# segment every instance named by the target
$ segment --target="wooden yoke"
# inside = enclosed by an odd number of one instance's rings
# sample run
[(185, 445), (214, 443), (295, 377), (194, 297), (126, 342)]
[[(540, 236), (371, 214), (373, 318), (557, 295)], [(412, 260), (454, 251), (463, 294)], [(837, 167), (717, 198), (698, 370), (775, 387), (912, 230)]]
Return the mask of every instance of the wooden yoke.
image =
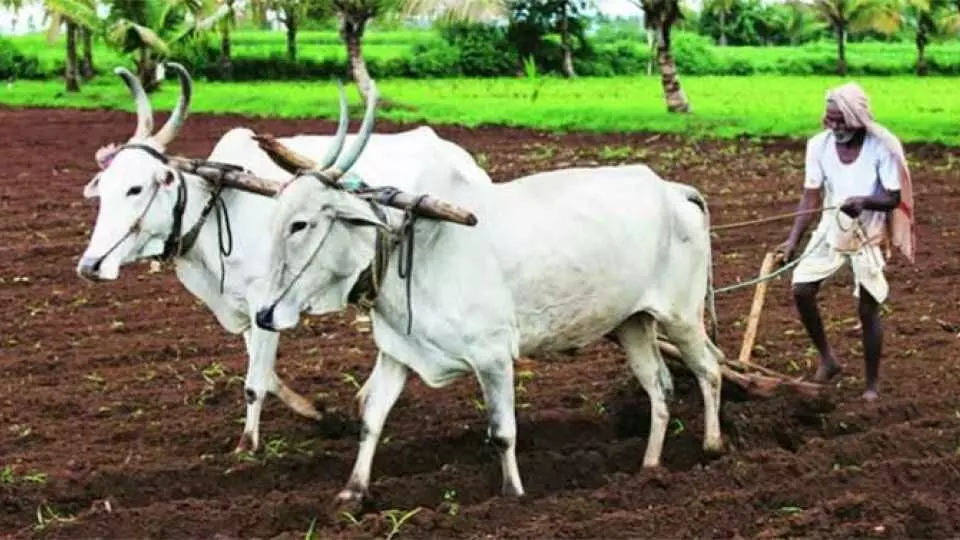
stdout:
[(407, 193), (391, 187), (372, 187), (361, 181), (359, 189), (350, 191), (343, 184), (328, 179), (319, 171), (315, 171), (318, 164), (311, 159), (298, 153), (279, 142), (271, 135), (256, 135), (252, 137), (278, 166), (293, 174), (302, 174), (309, 171), (325, 184), (351, 193), (363, 199), (402, 210), (413, 209), (416, 214), (428, 218), (446, 221), (467, 226), (474, 226), (479, 222), (473, 213), (450, 203), (428, 196), (423, 197), (417, 205), (420, 196)]
[(169, 165), (183, 172), (197, 175), (212, 183), (260, 195), (271, 197), (275, 196), (283, 188), (283, 182), (261, 178), (246, 171), (242, 168), (231, 164), (219, 163), (176, 156), (171, 156), (168, 161)]

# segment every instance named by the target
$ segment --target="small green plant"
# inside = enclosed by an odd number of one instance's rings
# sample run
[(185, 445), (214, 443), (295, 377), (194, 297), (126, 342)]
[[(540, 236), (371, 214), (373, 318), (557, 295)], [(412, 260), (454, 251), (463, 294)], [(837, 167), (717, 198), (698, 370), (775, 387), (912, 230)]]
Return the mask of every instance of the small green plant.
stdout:
[(351, 385), (358, 390), (362, 388), (358, 381), (356, 377), (352, 374), (348, 372), (341, 372), (343, 382)]
[(357, 526), (361, 525), (359, 521), (352, 513), (344, 510), (341, 514), (341, 518), (353, 525)]
[(443, 491), (442, 499), (446, 505), (447, 509), (446, 511), (449, 515), (454, 516), (458, 515), (460, 506), (456, 499), (457, 498), (457, 494), (455, 490), (448, 490)]
[(632, 149), (627, 146), (612, 147), (605, 145), (600, 151), (600, 158), (607, 160), (623, 160), (629, 158), (632, 154)]
[(6, 485), (10, 485), (15, 483), (15, 476), (12, 468), (10, 465), (6, 465), (0, 472), (0, 484)]
[(400, 510), (389, 510), (385, 512), (388, 518), (391, 522), (391, 531), (386, 535), (386, 540), (390, 540), (397, 534), (398, 534), (403, 524), (417, 513), (422, 510), (421, 506), (405, 513)]
[(52, 523), (63, 523), (75, 521), (77, 517), (71, 516), (66, 516), (58, 514), (54, 509), (47, 505), (42, 505), (37, 508), (36, 516), (37, 518), (37, 525), (34, 526), (35, 530), (40, 531), (44, 530)]
[(307, 540), (318, 540), (319, 538), (316, 532), (316, 523), (317, 519), (315, 516), (311, 521), (309, 528), (306, 533), (304, 539)]

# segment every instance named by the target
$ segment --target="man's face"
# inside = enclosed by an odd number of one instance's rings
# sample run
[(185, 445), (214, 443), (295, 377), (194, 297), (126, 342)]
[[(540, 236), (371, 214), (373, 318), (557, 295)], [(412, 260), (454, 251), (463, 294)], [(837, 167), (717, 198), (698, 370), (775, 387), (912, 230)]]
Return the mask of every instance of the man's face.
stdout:
[(824, 126), (832, 130), (838, 142), (842, 143), (846, 143), (852, 140), (856, 133), (856, 129), (847, 125), (842, 112), (836, 104), (829, 102), (825, 111)]

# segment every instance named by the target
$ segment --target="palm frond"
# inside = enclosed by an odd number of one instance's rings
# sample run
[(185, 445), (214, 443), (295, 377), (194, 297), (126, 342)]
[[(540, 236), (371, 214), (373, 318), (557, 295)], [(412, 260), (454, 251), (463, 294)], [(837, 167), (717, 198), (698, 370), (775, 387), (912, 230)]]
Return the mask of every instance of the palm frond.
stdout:
[(92, 29), (97, 29), (101, 27), (103, 23), (96, 10), (95, 5), (86, 0), (46, 0), (46, 8), (53, 14), (58, 14), (85, 28)]
[(411, 16), (435, 14), (440, 14), (448, 18), (476, 21), (490, 18), (505, 17), (508, 13), (508, 8), (505, 0), (401, 0), (398, 11), (404, 16)]
[(147, 27), (125, 19), (116, 22), (109, 32), (109, 37), (111, 41), (119, 44), (128, 51), (142, 47), (146, 47), (164, 55), (169, 54), (169, 48), (166, 42), (155, 33), (154, 31)]

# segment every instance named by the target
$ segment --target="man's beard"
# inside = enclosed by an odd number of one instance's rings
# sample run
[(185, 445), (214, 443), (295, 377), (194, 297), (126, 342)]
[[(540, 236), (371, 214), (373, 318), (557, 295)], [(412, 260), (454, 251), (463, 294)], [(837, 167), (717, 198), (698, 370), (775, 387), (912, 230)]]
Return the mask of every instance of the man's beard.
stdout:
[(855, 131), (843, 130), (833, 130), (833, 133), (838, 143), (844, 144), (848, 143), (855, 137), (856, 133)]

